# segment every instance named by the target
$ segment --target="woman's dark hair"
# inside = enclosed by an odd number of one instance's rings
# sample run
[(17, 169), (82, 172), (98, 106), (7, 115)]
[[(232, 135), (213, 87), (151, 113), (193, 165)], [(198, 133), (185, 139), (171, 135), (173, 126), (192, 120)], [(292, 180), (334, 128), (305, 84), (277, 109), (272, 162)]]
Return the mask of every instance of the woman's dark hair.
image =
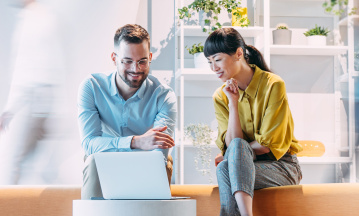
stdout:
[(270, 72), (270, 70), (267, 65), (261, 53), (254, 46), (250, 45), (246, 45), (242, 37), (236, 29), (230, 28), (222, 28), (217, 30), (210, 34), (206, 41), (204, 45), (204, 56), (208, 57), (217, 53), (225, 53), (229, 55), (234, 55), (240, 46), (243, 50), (244, 57), (248, 64), (254, 64), (263, 70)]

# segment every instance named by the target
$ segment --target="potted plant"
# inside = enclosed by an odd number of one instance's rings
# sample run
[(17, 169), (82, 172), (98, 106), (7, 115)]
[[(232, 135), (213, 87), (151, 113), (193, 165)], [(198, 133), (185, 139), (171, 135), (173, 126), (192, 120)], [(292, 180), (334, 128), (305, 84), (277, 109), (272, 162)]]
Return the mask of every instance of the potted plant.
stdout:
[(212, 179), (210, 166), (211, 162), (211, 144), (213, 139), (212, 136), (213, 131), (212, 131), (208, 125), (199, 123), (200, 124), (189, 124), (189, 125), (185, 127), (185, 138), (187, 138), (191, 140), (193, 144), (193, 145), (196, 149), (194, 160), (195, 169), (200, 172), (203, 176), (208, 175), (209, 179), (209, 183), (212, 184)]
[(189, 54), (194, 55), (194, 67), (197, 68), (209, 68), (208, 60), (206, 58), (203, 51), (204, 47), (205, 46), (201, 45), (203, 43), (199, 43), (197, 44), (193, 44), (191, 48), (186, 47), (189, 52)]
[(273, 35), (273, 44), (278, 45), (290, 45), (291, 43), (291, 39), (292, 33), (291, 29), (290, 31), (287, 25), (283, 23), (281, 23), (277, 25), (275, 31), (274, 29), (272, 33)]
[[(233, 10), (240, 7), (240, 0), (223, 0), (219, 1), (211, 0), (195, 0), (191, 4), (182, 8), (178, 9), (179, 17), (181, 19), (187, 18), (191, 18), (193, 13), (197, 12), (199, 15), (199, 23), (203, 31), (210, 33), (215, 30), (222, 27), (222, 24), (218, 20), (218, 16), (221, 12), (221, 10), (226, 10), (230, 15)], [(243, 22), (248, 19), (242, 19), (238, 20)]]
[(307, 38), (308, 45), (311, 46), (325, 46), (326, 44), (326, 36), (328, 35), (329, 31), (327, 28), (321, 27), (316, 25), (315, 27), (305, 32), (304, 33), (304, 34)]

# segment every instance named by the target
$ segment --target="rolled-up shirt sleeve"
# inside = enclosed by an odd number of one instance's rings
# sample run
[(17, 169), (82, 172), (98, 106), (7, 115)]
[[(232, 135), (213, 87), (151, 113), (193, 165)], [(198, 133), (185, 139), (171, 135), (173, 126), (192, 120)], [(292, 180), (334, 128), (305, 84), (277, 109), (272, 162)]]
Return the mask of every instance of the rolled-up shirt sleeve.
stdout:
[(293, 135), (294, 129), (294, 124), (289, 107), (288, 100), (286, 94), (285, 86), (284, 82), (278, 82), (273, 85), (270, 94), (266, 108), (267, 107), (261, 120), (262, 123), (260, 128), (255, 133), (255, 138), (257, 142), (264, 146), (269, 147), (272, 153), (278, 161), (287, 151), (288, 151), (293, 140), (295, 140)]
[(116, 151), (131, 151), (130, 147), (133, 136), (116, 137), (108, 136), (102, 132), (102, 124), (98, 110), (95, 101), (94, 93), (92, 84), (88, 78), (85, 81), (81, 83), (78, 93), (78, 120), (81, 140), (81, 144), (84, 150), (86, 155), (90, 155), (97, 152)]

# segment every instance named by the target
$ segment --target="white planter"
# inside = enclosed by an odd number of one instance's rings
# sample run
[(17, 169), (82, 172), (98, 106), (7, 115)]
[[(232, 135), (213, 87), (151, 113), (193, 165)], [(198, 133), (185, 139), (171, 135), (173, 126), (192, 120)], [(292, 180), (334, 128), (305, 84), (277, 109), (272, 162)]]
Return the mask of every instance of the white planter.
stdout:
[(290, 45), (291, 43), (292, 31), (287, 29), (276, 29), (278, 30), (273, 30), (273, 44), (278, 45)]
[(194, 56), (194, 67), (197, 68), (205, 68), (210, 69), (207, 58), (205, 57), (203, 52), (199, 52), (201, 53), (195, 53)]
[(307, 39), (307, 44), (310, 46), (326, 46), (326, 36), (319, 35), (316, 35), (312, 36), (308, 36)]

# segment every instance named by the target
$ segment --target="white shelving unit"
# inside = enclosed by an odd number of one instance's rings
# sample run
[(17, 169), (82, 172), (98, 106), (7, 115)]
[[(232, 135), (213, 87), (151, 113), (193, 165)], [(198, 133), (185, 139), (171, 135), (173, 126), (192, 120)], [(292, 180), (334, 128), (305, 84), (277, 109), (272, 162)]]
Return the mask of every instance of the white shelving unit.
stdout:
[[(262, 52), (267, 64), (271, 65), (271, 59), (278, 58), (285, 58), (292, 56), (297, 58), (326, 57), (331, 59), (332, 69), (331, 73), (334, 79), (333, 96), (333, 105), (334, 115), (327, 118), (332, 118), (335, 123), (332, 133), (335, 139), (330, 147), (329, 151), (334, 152), (331, 156), (315, 157), (299, 157), (300, 164), (307, 165), (328, 165), (332, 164), (339, 168), (338, 164), (349, 164), (350, 168), (350, 182), (356, 182), (355, 151), (355, 140), (354, 133), (355, 129), (354, 92), (354, 78), (359, 76), (359, 72), (354, 70), (354, 20), (359, 20), (359, 15), (355, 15), (341, 20), (333, 16), (318, 14), (316, 10), (324, 10), (321, 6), (322, 0), (309, 1), (305, 0), (247, 0), (252, 4), (255, 22), (254, 26), (242, 28), (238, 27), (234, 27), (245, 39), (250, 38), (253, 42), (252, 44)], [(291, 13), (295, 16), (306, 16), (300, 14), (299, 10), (289, 8), (287, 12), (279, 8), (273, 9), (281, 4), (286, 5), (292, 4), (296, 7), (302, 7), (303, 11), (308, 13), (309, 18), (317, 18), (322, 16), (326, 19), (331, 19), (333, 23), (333, 30), (338, 34), (340, 28), (344, 28), (348, 31), (343, 43), (337, 43), (337, 39), (338, 35), (334, 35), (333, 44), (322, 47), (307, 46), (303, 44), (289, 45), (273, 45), (271, 39), (272, 30), (276, 24), (272, 23), (273, 13), (279, 10), (277, 19), (287, 16), (292, 20)], [(178, 159), (177, 164), (177, 168), (176, 183), (184, 184), (184, 158), (185, 150), (191, 146), (188, 142), (182, 142), (184, 138), (185, 104), (186, 95), (184, 89), (186, 82), (218, 81), (218, 77), (209, 69), (199, 69), (189, 67), (191, 59), (185, 59), (185, 44), (187, 38), (200, 37), (204, 38), (209, 35), (203, 32), (199, 26), (184, 26), (183, 21), (179, 21), (179, 25), (176, 31), (176, 66), (177, 70), (175, 74), (177, 94), (179, 97), (179, 119), (178, 129), (179, 133), (176, 137)], [(345, 120), (343, 117), (342, 98), (348, 98), (347, 123), (348, 127), (346, 133), (341, 132), (341, 122)], [(348, 88), (347, 90), (348, 95), (342, 95), (340, 88), (341, 83), (347, 84)], [(176, 10), (184, 5), (183, 0), (178, 0), (176, 3)], [(353, 7), (353, 0), (349, 0), (348, 8)], [(347, 59), (347, 63), (343, 64), (339, 59)], [(345, 157), (339, 155), (344, 152), (348, 153)], [(311, 7), (313, 5), (317, 6), (317, 8)], [(211, 147), (216, 147), (214, 143)], [(303, 28), (302, 25), (297, 28)], [(295, 73), (294, 69), (291, 73)]]

